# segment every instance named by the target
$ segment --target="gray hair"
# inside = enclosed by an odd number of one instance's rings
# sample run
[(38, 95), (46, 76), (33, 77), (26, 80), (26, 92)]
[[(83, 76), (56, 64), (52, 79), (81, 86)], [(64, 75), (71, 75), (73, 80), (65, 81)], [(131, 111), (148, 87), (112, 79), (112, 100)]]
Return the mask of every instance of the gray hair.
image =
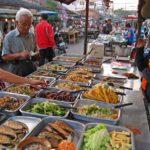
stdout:
[(22, 16), (26, 16), (34, 18), (33, 17), (33, 16), (31, 12), (32, 11), (27, 10), (29, 9), (22, 8), (18, 11), (17, 12), (15, 19), (16, 17), (16, 21), (20, 21), (22, 17)]

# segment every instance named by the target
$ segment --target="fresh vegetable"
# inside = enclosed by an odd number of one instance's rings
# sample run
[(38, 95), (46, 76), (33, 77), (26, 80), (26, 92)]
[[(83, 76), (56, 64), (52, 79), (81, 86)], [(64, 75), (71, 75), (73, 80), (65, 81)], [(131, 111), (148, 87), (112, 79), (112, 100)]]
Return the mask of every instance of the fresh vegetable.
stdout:
[(40, 103), (36, 103), (32, 104), (29, 108), (26, 109), (26, 111), (34, 113), (49, 115), (51, 115), (62, 116), (66, 114), (67, 111), (68, 110), (63, 107), (51, 102), (47, 101)]
[(113, 131), (109, 133), (105, 125), (103, 124), (98, 124), (96, 127), (88, 129), (84, 134), (84, 138), (83, 143), (82, 150), (131, 150), (132, 148), (131, 141), (131, 137), (129, 132), (123, 131)]

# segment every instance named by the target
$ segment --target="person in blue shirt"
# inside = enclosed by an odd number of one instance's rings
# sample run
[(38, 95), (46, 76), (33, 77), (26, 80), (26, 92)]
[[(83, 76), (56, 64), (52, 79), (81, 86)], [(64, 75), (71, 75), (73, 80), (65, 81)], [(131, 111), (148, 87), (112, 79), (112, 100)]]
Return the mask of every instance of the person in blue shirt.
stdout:
[(126, 37), (125, 37), (127, 41), (127, 45), (132, 45), (134, 42), (134, 33), (133, 29), (132, 29), (130, 24), (128, 23), (127, 25), (126, 23), (127, 33)]

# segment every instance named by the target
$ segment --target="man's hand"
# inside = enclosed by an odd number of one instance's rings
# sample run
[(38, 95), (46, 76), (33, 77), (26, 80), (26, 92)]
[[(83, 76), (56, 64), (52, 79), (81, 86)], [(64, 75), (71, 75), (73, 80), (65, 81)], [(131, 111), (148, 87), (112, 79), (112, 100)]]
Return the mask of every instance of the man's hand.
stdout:
[(45, 81), (37, 80), (31, 80), (30, 85), (35, 88), (38, 89), (44, 88), (48, 86), (48, 85)]
[(30, 52), (26, 50), (25, 50), (21, 52), (20, 51), (20, 56), (22, 59), (26, 59), (29, 58), (30, 54)]

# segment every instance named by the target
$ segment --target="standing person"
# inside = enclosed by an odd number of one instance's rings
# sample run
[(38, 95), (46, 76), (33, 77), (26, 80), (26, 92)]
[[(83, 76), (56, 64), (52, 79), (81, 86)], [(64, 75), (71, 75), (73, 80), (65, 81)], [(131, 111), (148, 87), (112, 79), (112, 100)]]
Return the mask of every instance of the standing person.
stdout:
[[(2, 51), (2, 58), (8, 62), (8, 66), (7, 67), (8, 71), (21, 76), (26, 76), (36, 70), (36, 67), (32, 61), (30, 55), (31, 52), (33, 55), (33, 53), (36, 49), (36, 42), (34, 34), (29, 32), (33, 19), (33, 15), (32, 14), (29, 10), (25, 9), (21, 9), (17, 12), (16, 17), (16, 28), (8, 33), (5, 37), (4, 39)], [(34, 54), (38, 54), (39, 53), (34, 53)]]
[(110, 33), (112, 30), (112, 23), (111, 19), (108, 19), (106, 26), (106, 34), (110, 34)]
[(48, 23), (48, 15), (46, 14), (42, 14), (41, 17), (41, 21), (36, 25), (35, 30), (37, 44), (40, 52), (40, 59), (39, 66), (43, 65), (45, 63), (45, 59), (48, 59), (49, 62), (53, 60), (52, 59), (56, 56), (55, 55), (53, 48), (55, 45), (54, 35), (52, 25)]
[(133, 29), (132, 29), (130, 24), (128, 23), (127, 25), (126, 23), (127, 33), (126, 37), (125, 37), (127, 41), (127, 45), (132, 45), (134, 42), (134, 33)]

